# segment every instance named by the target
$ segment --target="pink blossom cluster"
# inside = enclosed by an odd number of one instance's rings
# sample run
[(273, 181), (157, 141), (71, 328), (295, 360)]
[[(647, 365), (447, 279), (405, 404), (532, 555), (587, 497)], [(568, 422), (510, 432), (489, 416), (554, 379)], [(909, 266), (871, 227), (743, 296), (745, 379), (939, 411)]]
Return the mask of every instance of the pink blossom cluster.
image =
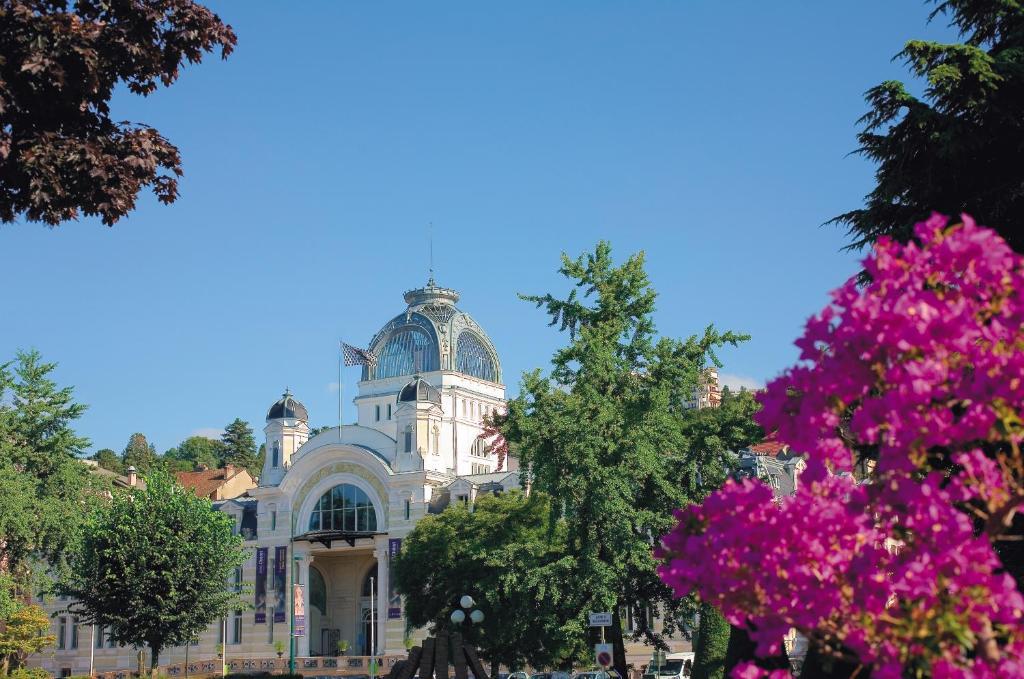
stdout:
[[(951, 227), (943, 216), (935, 216), (916, 227), (917, 244), (881, 240), (864, 264), (871, 281), (862, 287), (852, 280), (833, 294), (833, 303), (810, 321), (799, 345), (803, 362), (770, 384), (762, 397), (761, 425), (810, 458), (794, 495), (776, 499), (768, 487), (755, 481), (729, 482), (702, 504), (677, 511), (678, 526), (663, 539), (661, 577), (681, 596), (694, 592), (720, 609), (732, 624), (748, 628), (762, 658), (780, 653), (782, 636), (794, 627), (825, 652), (870, 667), (874, 678), (891, 679), (902, 676), (963, 677), (1024, 676), (1024, 600), (991, 546), (1024, 499), (1024, 462), (1019, 451), (1024, 410), (1024, 262), (992, 231), (976, 226), (969, 218)], [(865, 452), (878, 463), (859, 483), (848, 471)], [(736, 679), (779, 677), (747, 662), (732, 672)]]

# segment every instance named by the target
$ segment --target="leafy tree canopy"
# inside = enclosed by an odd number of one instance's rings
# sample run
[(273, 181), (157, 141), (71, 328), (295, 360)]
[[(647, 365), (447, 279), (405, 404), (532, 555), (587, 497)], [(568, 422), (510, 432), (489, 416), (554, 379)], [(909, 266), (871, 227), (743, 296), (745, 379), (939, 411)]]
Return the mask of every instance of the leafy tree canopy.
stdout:
[(71, 424), (86, 408), (74, 402), (71, 387), (59, 388), (50, 376), (56, 366), (42, 361), (37, 351), (18, 352), (15, 361), (0, 366), (0, 541), (4, 545), (1, 569), (14, 577), (13, 586), (20, 592), (29, 591), (39, 583), (32, 583), (33, 562), (38, 559), (49, 562), (51, 568), (60, 571), (77, 543), (85, 511), (98, 499), (105, 482), (90, 475), (76, 456), (89, 442), (72, 431)]
[[(707, 367), (718, 360), (713, 351), (722, 344), (737, 344), (747, 336), (707, 328), (703, 334), (683, 340), (656, 338), (653, 315), (656, 296), (646, 275), (642, 252), (615, 266), (609, 244), (602, 242), (592, 252), (573, 259), (563, 255), (561, 271), (575, 286), (565, 299), (549, 295), (523, 297), (547, 309), (551, 322), (569, 333), (569, 343), (554, 354), (550, 378), (536, 372), (525, 374), (519, 398), (510, 402), (508, 416), (501, 428), (508, 443), (516, 447), (522, 465), (531, 471), (536, 488), (558, 499), (553, 508), (565, 517), (568, 552), (573, 558), (572, 574), (561, 585), (582, 595), (577, 611), (582, 625), (587, 611), (610, 610), (617, 616), (621, 605), (660, 614), (665, 623), (664, 632), (655, 632), (640, 615), (637, 636), (664, 647), (663, 634), (675, 633), (678, 620), (693, 618), (693, 600), (676, 600), (656, 575), (652, 546), (672, 525), (672, 510), (701, 498), (695, 479), (680, 478), (681, 472), (695, 476), (696, 463), (688, 459), (687, 440), (676, 405), (691, 400)], [(625, 677), (625, 656), (621, 628), (617, 622), (611, 629), (616, 669)]]
[(833, 222), (846, 225), (854, 241), (852, 247), (864, 247), (886, 234), (905, 242), (911, 239), (914, 224), (936, 210), (952, 216), (967, 213), (997, 230), (1016, 251), (1024, 251), (1024, 169), (1018, 159), (1024, 140), (1024, 4), (986, 0), (932, 0), (937, 5), (931, 17), (947, 16), (963, 37), (964, 43), (947, 44), (910, 39), (896, 58), (904, 59), (914, 76), (928, 81), (924, 97), (913, 96), (900, 81), (886, 81), (869, 90), (866, 97), (871, 110), (860, 119), (865, 129), (858, 135), (859, 153), (877, 163), (876, 186), (866, 198), (866, 205), (836, 217)]
[(122, 475), (124, 471), (124, 466), (121, 460), (121, 456), (114, 450), (107, 448), (103, 448), (96, 452), (90, 459), (96, 461), (99, 467)]
[(149, 443), (144, 434), (138, 432), (132, 434), (122, 454), (122, 464), (125, 469), (132, 466), (140, 473), (145, 474), (155, 469), (160, 462), (154, 445)]
[(261, 466), (258, 459), (256, 445), (251, 425), (237, 417), (236, 419), (225, 427), (225, 431), (222, 437), (223, 449), (223, 458), (226, 463), (245, 468), (254, 476), (258, 476), (261, 472)]
[(201, 436), (191, 436), (183, 441), (176, 447), (165, 452), (164, 457), (171, 460), (177, 460), (187, 463), (189, 470), (199, 466), (205, 466), (212, 469), (222, 466), (226, 456), (226, 446), (222, 441)]
[[(396, 586), (405, 597), (407, 621), (413, 627), (431, 626), (433, 630), (454, 627), (494, 665), (546, 667), (567, 665), (586, 652), (580, 623), (575, 614), (576, 595), (563, 586), (561, 576), (566, 568), (564, 522), (552, 522), (551, 500), (546, 494), (534, 492), (528, 498), (518, 491), (495, 496), (481, 496), (472, 509), (458, 502), (440, 514), (423, 518), (405, 541), (395, 565)], [(473, 596), (486, 618), (481, 625), (452, 626), (449, 617), (464, 593)]]
[(237, 567), (248, 558), (239, 536), (233, 535), (231, 518), (213, 509), (211, 503), (180, 487), (167, 473), (159, 470), (146, 478), (146, 489), (115, 490), (112, 500), (96, 509), (87, 520), (83, 544), (66, 579), (58, 584), (58, 591), (74, 599), (68, 610), (86, 623), (110, 627), (111, 637), (121, 644), (150, 647), (152, 667), (155, 671), (161, 650), (189, 642), (207, 628), (210, 623), (241, 605), (237, 592), (224, 588)]
[(233, 30), (205, 7), (190, 0), (141, 0), (134, 2), (102, 2), (98, 0), (6, 0), (0, 9), (0, 221), (13, 222), (20, 216), (52, 225), (84, 215), (98, 216), (110, 226), (133, 209), (140, 190), (149, 186), (161, 202), (172, 203), (178, 195), (177, 178), (182, 174), (179, 150), (149, 126), (112, 120), (109, 104), (114, 90), (121, 87), (134, 94), (147, 95), (176, 81), (182, 64), (200, 62), (205, 53), (219, 48), (225, 58), (237, 42)]

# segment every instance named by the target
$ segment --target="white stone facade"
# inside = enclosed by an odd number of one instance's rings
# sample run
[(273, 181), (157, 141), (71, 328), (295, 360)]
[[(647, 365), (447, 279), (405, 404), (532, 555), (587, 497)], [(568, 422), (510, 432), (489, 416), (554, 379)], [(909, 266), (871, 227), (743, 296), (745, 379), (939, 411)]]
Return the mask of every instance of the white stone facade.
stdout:
[[(250, 602), (255, 602), (257, 580), (265, 580), (266, 622), (256, 622), (258, 610), (246, 610), (210, 627), (188, 651), (190, 662), (215, 660), (222, 638), (227, 658), (275, 658), (275, 641), (289, 643), (292, 581), (302, 586), (306, 617), (306, 633), (296, 637), (298, 657), (336, 655), (337, 640), (349, 641), (348, 655), (404, 655), (405, 622), (389, 581), (389, 551), (428, 513), (441, 511), (451, 501), (472, 501), (478, 493), (520, 486), (513, 459), (502, 473), (481, 438), (484, 416), (506, 406), (498, 355), (480, 327), (456, 307), (458, 293), (433, 285), (406, 293), (407, 310), (390, 321), (371, 342), (368, 350), (377, 356), (377, 364), (365, 367), (355, 400), (359, 423), (328, 429), (309, 439), (308, 412), (289, 393), (271, 407), (265, 426), (266, 460), (259, 486), (243, 497), (214, 504), (234, 516), (251, 555), (239, 575)], [(65, 619), (65, 646), (40, 657), (37, 663), (53, 673), (87, 674), (92, 653), (96, 673), (136, 667), (136, 650), (94, 644), (91, 628), (78, 628), (73, 649), (69, 621)], [(284, 548), (284, 620), (274, 623), (276, 557)], [(165, 650), (160, 664), (184, 662), (185, 648)], [(257, 577), (257, 553), (266, 555), (266, 579)], [(47, 603), (52, 612), (65, 607), (67, 602)], [(62, 618), (54, 619), (54, 634), (58, 634)], [(371, 624), (371, 600), (377, 616)]]

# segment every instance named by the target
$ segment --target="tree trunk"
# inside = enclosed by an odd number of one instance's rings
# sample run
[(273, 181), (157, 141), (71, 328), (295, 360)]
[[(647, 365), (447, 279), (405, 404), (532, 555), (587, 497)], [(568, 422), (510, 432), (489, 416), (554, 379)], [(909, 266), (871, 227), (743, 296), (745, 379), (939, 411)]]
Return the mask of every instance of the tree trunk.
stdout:
[(718, 610), (705, 602), (700, 609), (700, 620), (697, 637), (695, 641), (695, 658), (692, 673), (693, 679), (726, 679), (725, 665), (728, 642), (731, 634), (731, 627)]
[(622, 679), (628, 679), (626, 667), (626, 659), (623, 636), (618, 604), (616, 603), (612, 611), (613, 614), (612, 625), (608, 630), (605, 641), (613, 644), (613, 667), (619, 674)]
[(157, 669), (159, 663), (160, 647), (152, 644), (150, 644), (151, 654), (150, 673), (151, 679), (155, 679), (158, 675)]

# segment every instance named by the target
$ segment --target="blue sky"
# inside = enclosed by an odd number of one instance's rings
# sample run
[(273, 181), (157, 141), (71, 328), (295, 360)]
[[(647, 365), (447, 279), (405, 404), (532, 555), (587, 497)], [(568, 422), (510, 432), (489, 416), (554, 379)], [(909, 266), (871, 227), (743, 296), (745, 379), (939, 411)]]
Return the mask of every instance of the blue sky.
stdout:
[[(659, 332), (684, 337), (711, 324), (752, 334), (749, 344), (722, 352), (728, 380), (756, 384), (773, 377), (796, 358), (792, 341), (834, 288), (857, 270), (858, 255), (841, 252), (846, 236), (821, 222), (858, 204), (871, 186), (873, 166), (851, 155), (865, 90), (883, 80), (908, 76), (891, 58), (908, 38), (952, 39), (944, 21), (925, 24), (930, 7), (916, 1), (754, 2), (307, 2), (299, 4), (249, 0), (211, 3), (240, 36), (236, 54), (186, 69), (178, 83), (146, 99), (121, 96), (114, 103), (115, 117), (153, 124), (182, 150), (185, 172), (179, 201), (167, 208), (146, 196), (135, 213), (110, 229), (88, 219), (52, 230), (32, 223), (0, 226), (0, 254), (6, 287), (0, 323), (0, 359), (32, 346), (60, 365), (56, 377), (90, 407), (77, 428), (98, 447), (123, 448), (131, 432), (142, 431), (163, 451), (194, 432), (214, 432), (237, 416), (261, 429), (267, 408), (287, 385), (309, 407), (312, 424), (336, 424), (336, 339), (362, 345), (403, 307), (402, 291), (422, 285), (428, 276), (427, 224), (433, 222), (436, 279), (463, 292), (461, 305), (489, 332), (501, 355), (509, 392), (516, 393), (521, 371), (544, 366), (563, 338), (515, 292), (567, 291), (556, 273), (559, 252), (579, 253), (608, 238), (619, 257), (644, 249), (658, 300)], [(345, 378), (346, 399), (355, 394), (356, 370)]]

